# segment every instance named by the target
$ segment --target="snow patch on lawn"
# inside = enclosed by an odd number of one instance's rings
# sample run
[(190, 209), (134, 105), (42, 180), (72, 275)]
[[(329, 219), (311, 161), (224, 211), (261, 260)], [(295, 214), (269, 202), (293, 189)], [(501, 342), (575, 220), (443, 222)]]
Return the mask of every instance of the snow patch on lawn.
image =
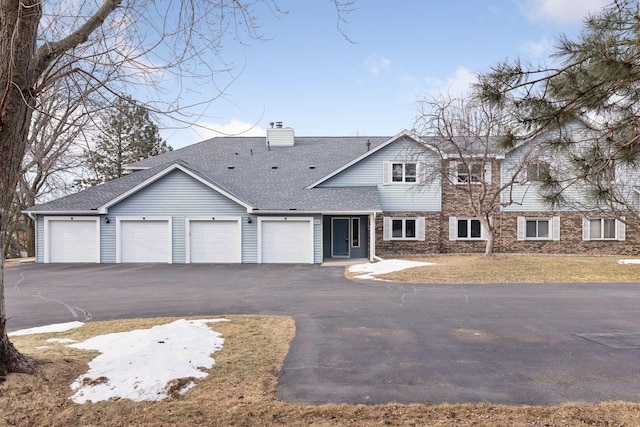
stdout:
[(617, 261), (620, 264), (640, 264), (640, 259), (622, 259)]
[(89, 363), (89, 371), (76, 379), (70, 387), (77, 392), (70, 398), (76, 403), (95, 402), (113, 399), (129, 399), (135, 401), (157, 401), (165, 399), (178, 379), (189, 379), (180, 389), (182, 394), (195, 385), (192, 379), (203, 378), (208, 375), (205, 370), (211, 368), (215, 362), (211, 355), (222, 348), (224, 340), (219, 333), (210, 329), (207, 323), (226, 321), (226, 319), (211, 319), (189, 320), (182, 319), (165, 325), (160, 325), (144, 330), (136, 330), (129, 332), (108, 334), (94, 337), (83, 342), (69, 345), (70, 347), (88, 350), (96, 350), (102, 353)]
[(374, 276), (417, 267), (433, 265), (435, 263), (413, 261), (393, 259), (372, 263), (350, 265), (348, 271), (352, 273), (364, 273), (353, 277), (357, 279), (376, 280), (381, 280)]
[(45, 333), (64, 332), (76, 328), (78, 328), (84, 325), (84, 322), (75, 321), (74, 322), (70, 322), (37, 327), (15, 331), (8, 334), (8, 336), (18, 336), (36, 334)]

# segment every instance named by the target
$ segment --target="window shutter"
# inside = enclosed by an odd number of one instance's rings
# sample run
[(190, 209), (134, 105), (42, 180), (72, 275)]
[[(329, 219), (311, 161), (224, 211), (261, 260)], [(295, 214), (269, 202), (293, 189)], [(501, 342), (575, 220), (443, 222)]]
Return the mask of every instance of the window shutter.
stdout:
[(391, 218), (389, 217), (384, 217), (383, 220), (383, 239), (384, 241), (391, 240), (391, 233), (392, 229)]
[(625, 217), (621, 217), (621, 219), (620, 220), (616, 220), (617, 226), (617, 240), (622, 241), (626, 240), (626, 225), (623, 221), (625, 220)]
[(483, 178), (485, 183), (490, 185), (492, 181), (491, 180), (491, 172), (492, 166), (490, 162), (489, 162), (484, 165), (484, 176)]
[(391, 181), (391, 162), (389, 161), (383, 161), (383, 185), (389, 185)]
[(416, 220), (417, 235), (417, 239), (420, 241), (425, 241), (425, 217), (418, 217)]
[(522, 216), (518, 216), (517, 221), (517, 240), (520, 241), (524, 241), (526, 238), (526, 218)]
[(481, 222), (481, 240), (488, 240), (488, 230), (484, 229), (486, 228), (484, 227)]
[(552, 219), (552, 228), (553, 240), (555, 241), (559, 241), (560, 239), (560, 217), (555, 215)]
[(457, 232), (458, 234), (457, 227), (457, 218), (455, 217), (449, 217), (449, 240), (453, 241), (457, 240)]
[(425, 173), (425, 162), (419, 160), (416, 164), (416, 183), (419, 184), (424, 184), (426, 180)]
[(582, 224), (582, 241), (586, 241), (590, 240), (590, 222), (589, 218), (583, 217)]

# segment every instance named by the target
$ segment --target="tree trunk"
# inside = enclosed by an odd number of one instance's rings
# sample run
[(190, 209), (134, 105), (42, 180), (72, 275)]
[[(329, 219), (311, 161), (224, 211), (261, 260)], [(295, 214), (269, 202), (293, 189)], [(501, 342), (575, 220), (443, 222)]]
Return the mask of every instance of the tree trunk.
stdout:
[(487, 256), (492, 256), (494, 255), (495, 235), (495, 230), (488, 230), (487, 233), (487, 240), (486, 242), (484, 255)]
[(27, 257), (35, 257), (35, 223), (33, 219), (27, 215), (25, 215), (26, 235), (26, 245)]
[[(27, 146), (29, 125), (35, 100), (34, 88), (37, 82), (36, 71), (36, 47), (38, 27), (42, 12), (40, 0), (0, 0), (0, 171), (0, 247), (4, 248), (7, 228), (15, 191)], [(12, 372), (33, 372), (34, 362), (18, 352), (9, 340), (6, 329), (7, 321), (5, 305), (4, 266), (5, 255), (3, 250), (0, 263), (0, 376)]]

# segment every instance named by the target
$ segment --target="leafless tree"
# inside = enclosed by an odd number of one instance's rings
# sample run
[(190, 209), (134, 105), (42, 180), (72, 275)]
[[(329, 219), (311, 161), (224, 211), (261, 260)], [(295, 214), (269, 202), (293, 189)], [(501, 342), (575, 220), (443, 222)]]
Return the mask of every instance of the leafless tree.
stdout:
[[(21, 212), (27, 208), (33, 206), (38, 202), (61, 196), (72, 191), (73, 176), (78, 173), (83, 162), (82, 153), (87, 137), (95, 127), (93, 123), (96, 113), (102, 109), (103, 103), (95, 86), (81, 86), (77, 80), (61, 79), (54, 82), (44, 95), (37, 98), (29, 133), (27, 150), (24, 158), (9, 221), (4, 253), (9, 253), (9, 244), (31, 256), (35, 256), (35, 225), (30, 217)], [(17, 229), (26, 233), (26, 242), (17, 242)]]
[(533, 160), (533, 151), (528, 147), (524, 149), (517, 162), (511, 164), (506, 173), (500, 173), (505, 152), (500, 143), (505, 137), (505, 125), (511, 119), (507, 113), (498, 107), (480, 102), (472, 97), (466, 98), (454, 98), (446, 95), (438, 97), (427, 97), (419, 103), (419, 113), (413, 130), (425, 142), (436, 147), (441, 157), (440, 167), (426, 172), (433, 175), (426, 183), (436, 179), (442, 182), (443, 200), (447, 199), (465, 211), (459, 213), (477, 218), (486, 233), (485, 255), (490, 256), (493, 252), (497, 230), (493, 217), (499, 213), (501, 207), (515, 202), (510, 189), (522, 180), (522, 175), (526, 165)]
[[(114, 94), (131, 93), (127, 88), (133, 85), (148, 95), (147, 107), (151, 110), (173, 114), (175, 119), (190, 120), (188, 106), (183, 104), (180, 91), (187, 90), (187, 78), (198, 86), (210, 88), (202, 103), (213, 101), (236, 76), (222, 80), (232, 67), (223, 60), (222, 49), (226, 43), (260, 39), (256, 8), (265, 8), (277, 15), (285, 15), (274, 0), (214, 0), (171, 2), (158, 2), (151, 0), (100, 0), (79, 2), (66, 0), (2, 0), (0, 4), (0, 171), (0, 247), (4, 248), (7, 228), (16, 187), (20, 177), (28, 144), (33, 115), (39, 100), (56, 81), (72, 78), (94, 86), (101, 92)], [(0, 264), (0, 378), (7, 372), (33, 372), (34, 362), (18, 352), (7, 337), (4, 285), (4, 252)], [(351, 3), (338, 0), (332, 0), (339, 14), (338, 25), (343, 24), (340, 15)]]

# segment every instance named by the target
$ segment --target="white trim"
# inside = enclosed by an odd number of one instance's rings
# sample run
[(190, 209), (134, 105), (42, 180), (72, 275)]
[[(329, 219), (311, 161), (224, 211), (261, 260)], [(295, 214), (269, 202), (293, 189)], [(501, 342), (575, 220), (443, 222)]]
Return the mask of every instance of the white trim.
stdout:
[(98, 209), (98, 213), (107, 213), (108, 209), (109, 208), (132, 195), (170, 173), (176, 170), (179, 170), (207, 186), (217, 192), (244, 207), (249, 211), (253, 208), (245, 202), (230, 193), (202, 178), (187, 168), (179, 164), (174, 163), (161, 171), (113, 199), (102, 205)]
[(258, 245), (257, 262), (262, 264), (262, 251), (263, 247), (262, 236), (262, 226), (263, 222), (281, 222), (285, 221), (292, 222), (309, 222), (310, 250), (310, 256), (309, 263), (313, 265), (315, 255), (314, 232), (314, 217), (309, 217), (287, 216), (285, 217), (257, 217), (258, 221), (257, 231)]
[(168, 258), (167, 263), (171, 264), (172, 262), (173, 254), (172, 217), (168, 216), (125, 216), (119, 217), (116, 217), (116, 263), (122, 263), (122, 257), (121, 250), (122, 252), (121, 231), (121, 222), (132, 221), (162, 221), (167, 222), (168, 242)]
[[(387, 238), (383, 240), (400, 241), (417, 241), (424, 240), (424, 235), (421, 239), (419, 233), (420, 229), (420, 225), (419, 223), (421, 218), (424, 222), (424, 217), (396, 217), (391, 216), (389, 217), (385, 217), (383, 224), (383, 235), (387, 237)], [(393, 237), (393, 221), (402, 221), (402, 237)], [(414, 221), (414, 227), (415, 237), (406, 237), (406, 220), (410, 220)], [(422, 229), (424, 230), (424, 226)]]
[(373, 261), (376, 257), (376, 214), (375, 212), (369, 215), (369, 261)]
[(264, 215), (276, 215), (289, 217), (292, 215), (323, 215), (348, 216), (369, 215), (372, 213), (382, 213), (384, 210), (375, 210), (355, 211), (351, 210), (347, 211), (336, 211), (302, 210), (270, 210), (252, 209), (248, 212), (257, 216)]
[[(595, 217), (583, 217), (582, 224), (582, 235), (583, 241), (626, 241), (626, 224), (623, 222), (626, 217), (621, 217), (620, 219), (603, 216), (597, 216)], [(601, 236), (604, 231), (602, 227), (602, 220), (614, 220), (615, 236), (612, 238), (599, 237), (601, 238), (591, 238), (591, 222), (596, 220), (600, 221)]]
[[(449, 240), (460, 241), (480, 241), (487, 240), (487, 232), (479, 219), (475, 217), (449, 217)], [(480, 229), (481, 233), (480, 237), (458, 237), (458, 223), (460, 220), (467, 221), (467, 231), (469, 235), (471, 231), (471, 225), (470, 221), (477, 221), (480, 225)]]
[[(529, 217), (519, 216), (517, 226), (517, 240), (522, 241), (560, 241), (560, 216), (546, 217)], [(529, 221), (548, 222), (548, 237), (526, 237), (526, 223)]]
[(440, 155), (442, 155), (437, 148), (423, 141), (417, 136), (405, 130), (403, 131), (374, 148), (370, 150), (338, 169), (332, 172), (319, 180), (308, 186), (304, 189), (310, 189), (315, 187), (364, 159), (403, 137), (409, 138), (428, 149)]
[(235, 260), (233, 263), (242, 263), (242, 217), (223, 217), (214, 216), (204, 217), (198, 216), (200, 217), (185, 217), (185, 263), (191, 263), (191, 221), (206, 221), (214, 223), (217, 222), (235, 222), (237, 225), (237, 234), (236, 236), (238, 244), (238, 249), (235, 255)]
[(96, 245), (95, 262), (100, 263), (100, 216), (86, 216), (76, 215), (74, 216), (43, 216), (44, 249), (43, 260), (44, 263), (51, 263), (51, 243), (49, 233), (49, 223), (53, 221), (71, 221), (76, 219), (82, 221), (94, 221), (96, 228)]

